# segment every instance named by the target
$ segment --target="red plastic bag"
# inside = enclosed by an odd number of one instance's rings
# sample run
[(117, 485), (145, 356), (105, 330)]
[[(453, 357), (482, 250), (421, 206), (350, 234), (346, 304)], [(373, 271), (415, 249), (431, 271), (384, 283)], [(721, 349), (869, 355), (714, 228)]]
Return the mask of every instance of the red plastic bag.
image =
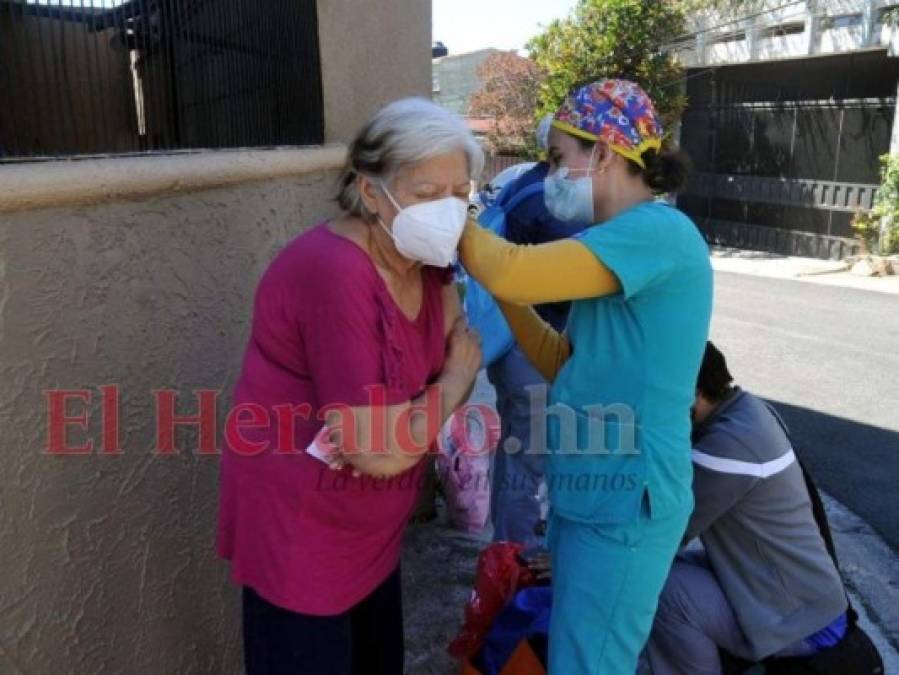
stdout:
[(478, 559), (475, 586), (465, 609), (465, 618), (462, 630), (449, 646), (448, 650), (451, 655), (457, 658), (469, 658), (478, 652), (496, 617), (518, 590), (536, 584), (536, 578), (532, 571), (519, 563), (517, 557), (525, 547), (522, 543), (498, 542), (492, 544), (482, 551)]

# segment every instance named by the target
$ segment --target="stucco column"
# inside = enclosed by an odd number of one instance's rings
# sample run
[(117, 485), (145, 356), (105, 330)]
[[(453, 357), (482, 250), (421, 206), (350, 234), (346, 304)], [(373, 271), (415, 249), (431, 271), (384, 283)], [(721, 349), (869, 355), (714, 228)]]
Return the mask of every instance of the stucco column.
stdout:
[(707, 42), (706, 33), (698, 33), (696, 36), (696, 44), (697, 66), (706, 65), (707, 61)]
[(876, 19), (880, 3), (870, 0), (867, 2), (863, 3), (862, 16), (862, 47), (869, 47), (875, 45), (875, 35)]
[(431, 30), (431, 3), (423, 0), (395, 0), (379, 3), (325, 0), (317, 2), (325, 123), (325, 142), (348, 142), (371, 115), (385, 104), (402, 97), (415, 96), (430, 98), (432, 89)]

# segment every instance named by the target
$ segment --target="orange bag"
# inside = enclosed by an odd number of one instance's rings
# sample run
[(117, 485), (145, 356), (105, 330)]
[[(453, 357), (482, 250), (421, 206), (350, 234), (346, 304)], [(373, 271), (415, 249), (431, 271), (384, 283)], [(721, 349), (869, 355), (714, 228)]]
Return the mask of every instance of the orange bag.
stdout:
[[(501, 671), (500, 675), (546, 675), (547, 672), (534, 652), (527, 641), (522, 641), (515, 650)], [(461, 675), (483, 675), (466, 659), (464, 659)]]

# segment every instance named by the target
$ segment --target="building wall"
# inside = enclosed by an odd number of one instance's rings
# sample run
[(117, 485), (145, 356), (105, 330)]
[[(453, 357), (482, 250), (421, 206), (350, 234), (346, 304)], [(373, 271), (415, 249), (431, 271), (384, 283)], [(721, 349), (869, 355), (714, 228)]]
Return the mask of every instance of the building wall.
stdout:
[[(0, 165), (0, 429), (0, 657), (0, 673), (238, 673), (242, 671), (239, 590), (227, 581), (227, 565), (215, 557), (218, 457), (196, 453), (196, 429), (178, 433), (179, 452), (169, 457), (156, 455), (153, 389), (176, 389), (179, 414), (196, 414), (195, 389), (218, 390), (221, 423), (246, 343), (254, 289), (268, 262), (291, 237), (335, 212), (332, 196), (347, 147), (339, 144), (322, 148), (208, 152)], [(348, 140), (375, 109), (398, 96), (430, 94), (430, 2), (400, 0), (363, 13), (355, 0), (318, 0), (327, 139)], [(121, 455), (48, 455), (48, 389), (84, 389), (93, 393), (87, 407), (71, 400), (68, 415), (89, 414), (88, 432), (69, 425), (69, 445), (80, 445), (89, 437), (100, 443), (102, 385), (118, 385)]]
[[(343, 148), (290, 152), (283, 160), (269, 153), (224, 153), (199, 164), (194, 156), (155, 158), (155, 174), (140, 158), (83, 162), (69, 178), (91, 193), (74, 202), (73, 193), (44, 191), (34, 208), (0, 211), (0, 450), (0, 673), (240, 673), (239, 590), (226, 581), (227, 566), (214, 555), (218, 457), (197, 454), (195, 432), (179, 434), (180, 452), (170, 457), (155, 454), (153, 389), (174, 388), (179, 394), (179, 414), (195, 413), (194, 389), (221, 389), (220, 418), (226, 408), (246, 341), (254, 288), (266, 265), (287, 240), (335, 211), (330, 196)], [(85, 389), (93, 392), (88, 435), (71, 425), (70, 446), (95, 437), (95, 453), (83, 457), (47, 454), (47, 389)], [(121, 455), (101, 454), (100, 384), (120, 386)], [(187, 192), (168, 189), (132, 200), (113, 197), (154, 184), (153, 176), (193, 188)], [(0, 168), (0, 184), (25, 186), (21, 171), (41, 173), (44, 163)], [(236, 164), (245, 167), (238, 181), (226, 178)], [(132, 184), (110, 178), (116, 174), (142, 177)], [(0, 209), (13, 203), (9, 191), (0, 194)], [(84, 406), (72, 401), (68, 414), (77, 415)], [(210, 179), (205, 189), (196, 181), (200, 173)], [(295, 170), (271, 170), (290, 164)]]
[(774, 60), (884, 48), (893, 56), (899, 55), (899, 28), (886, 25), (882, 19), (882, 12), (895, 4), (894, 0), (807, 0), (797, 3), (784, 3), (779, 0), (765, 0), (752, 12), (714, 9), (696, 13), (689, 18), (691, 38), (672, 46), (680, 61), (688, 67)]
[(440, 104), (460, 115), (467, 115), (470, 99), (480, 86), (479, 70), (488, 57), (498, 51), (494, 49), (486, 49), (466, 54), (452, 55), (440, 58), (434, 59), (432, 69), (432, 83), (433, 99)]
[(323, 79), (326, 142), (350, 140), (368, 117), (376, 110), (394, 99), (411, 95), (431, 97), (431, 3), (425, 0), (394, 0), (371, 5), (350, 0), (318, 0), (319, 37)]

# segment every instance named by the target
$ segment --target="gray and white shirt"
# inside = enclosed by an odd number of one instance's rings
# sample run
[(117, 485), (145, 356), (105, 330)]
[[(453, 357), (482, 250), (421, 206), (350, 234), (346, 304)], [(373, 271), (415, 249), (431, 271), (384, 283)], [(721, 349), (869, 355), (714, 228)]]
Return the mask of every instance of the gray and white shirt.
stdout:
[(693, 429), (694, 494), (695, 508), (687, 528), (685, 542), (699, 536), (715, 574), (752, 649), (754, 658), (761, 659), (822, 629), (848, 608), (841, 580), (814, 519), (808, 491), (794, 451), (784, 429), (766, 403), (737, 387), (702, 424)]

